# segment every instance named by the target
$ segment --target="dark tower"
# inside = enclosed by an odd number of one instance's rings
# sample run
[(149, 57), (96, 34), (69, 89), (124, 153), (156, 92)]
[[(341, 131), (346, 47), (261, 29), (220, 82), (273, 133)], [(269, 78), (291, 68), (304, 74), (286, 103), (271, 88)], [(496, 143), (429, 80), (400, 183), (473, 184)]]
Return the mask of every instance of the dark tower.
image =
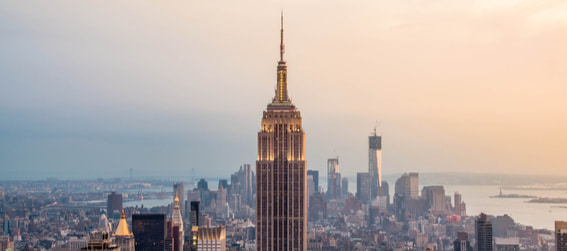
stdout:
[(115, 192), (113, 192), (107, 196), (107, 212), (108, 218), (112, 218), (111, 219), (115, 218), (114, 215), (115, 215), (119, 216), (122, 211), (123, 201), (122, 194), (118, 194)]
[(319, 172), (316, 170), (308, 170), (307, 173), (307, 175), (311, 175), (313, 176), (313, 180), (316, 194), (319, 193)]
[(559, 251), (567, 251), (567, 222), (563, 221), (555, 221), (555, 228), (556, 246), (556, 250)]
[(258, 137), (258, 158), (256, 164), (256, 174), (257, 186), (256, 203), (257, 207), (256, 216), (256, 228), (257, 250), (306, 250), (307, 214), (307, 187), (305, 153), (305, 136), (302, 126), (301, 115), (288, 97), (287, 88), (287, 67), (283, 57), (284, 53), (283, 32), (283, 14), (282, 17), (281, 39), (280, 50), (280, 60), (277, 67), (277, 85), (274, 99), (263, 113), (261, 127)]
[(132, 231), (136, 239), (135, 244), (135, 250), (165, 250), (165, 241), (167, 233), (166, 216), (165, 214), (132, 214)]
[(191, 201), (190, 204), (190, 220), (191, 226), (201, 226), (199, 225), (200, 211), (200, 202), (198, 201)]
[(493, 243), (492, 224), (489, 220), (488, 222), (487, 216), (483, 213), (481, 213), (476, 221), (475, 228), (477, 241), (476, 247), (477, 245), (477, 251), (493, 251)]

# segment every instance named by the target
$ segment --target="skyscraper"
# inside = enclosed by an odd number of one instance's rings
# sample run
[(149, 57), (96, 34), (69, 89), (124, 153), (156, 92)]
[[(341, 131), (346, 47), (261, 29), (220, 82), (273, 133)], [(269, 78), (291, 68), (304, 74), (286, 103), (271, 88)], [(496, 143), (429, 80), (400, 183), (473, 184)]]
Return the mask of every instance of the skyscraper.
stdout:
[(323, 194), (315, 194), (311, 196), (310, 195), (309, 203), (309, 207), (308, 220), (311, 221), (324, 220), (327, 216), (327, 204), (326, 202)]
[(309, 177), (309, 175), (313, 177), (314, 187), (314, 193), (319, 193), (319, 171), (315, 170), (307, 170), (307, 174)]
[(426, 205), (431, 214), (436, 215), (444, 215), (446, 212), (446, 202), (445, 191), (443, 186), (425, 186), (422, 190), (422, 197), (424, 197), (426, 201)]
[(455, 191), (454, 198), (454, 214), (455, 214), (459, 216), (466, 216), (466, 203), (464, 202), (462, 202), (462, 197), (460, 193), (456, 192)]
[(357, 173), (357, 188), (356, 197), (364, 203), (367, 203), (370, 199), (370, 193), (371, 177), (369, 173), (365, 172), (363, 173)]
[(200, 210), (200, 201), (191, 201), (190, 204), (190, 220), (191, 226), (199, 226)]
[(381, 194), (382, 174), (381, 151), (381, 136), (377, 136), (376, 131), (376, 127), (374, 130), (374, 134), (369, 137), (369, 173), (371, 177), (371, 198), (374, 199)]
[(208, 190), (208, 183), (205, 179), (201, 179), (198, 183), (198, 189), (201, 190)]
[(328, 170), (327, 180), (328, 178), (327, 184), (328, 188), (327, 189), (327, 199), (340, 199), (341, 197), (341, 179), (339, 169), (339, 161), (338, 157), (336, 158), (332, 158), (328, 159), (327, 172)]
[(221, 187), (221, 186), (225, 189), (227, 189), (229, 187), (228, 184), (228, 180), (226, 179), (219, 179), (218, 185), (218, 189), (222, 188)]
[(178, 250), (183, 250), (184, 240), (184, 234), (183, 223), (180, 206), (179, 199), (177, 195), (175, 196), (172, 217), (173, 226), (178, 228), (178, 232), (174, 233), (175, 234), (179, 233), (179, 242), (174, 244), (174, 247), (179, 247), (180, 249)]
[(165, 250), (166, 228), (166, 214), (132, 214), (132, 231), (135, 237), (135, 250)]
[[(241, 201), (246, 205), (253, 206), (255, 202), (253, 198), (254, 194), (255, 182), (255, 175), (251, 168), (251, 164), (243, 164), (237, 172), (231, 175), (231, 183), (232, 189), (231, 193), (236, 193), (241, 195)], [(238, 210), (238, 208), (235, 209)]]
[(280, 55), (280, 60), (277, 67), (277, 85), (275, 95), (272, 102), (267, 107), (267, 111), (263, 112), (261, 127), (258, 137), (258, 159), (256, 163), (257, 192), (256, 197), (256, 234), (258, 250), (306, 250), (307, 214), (305, 144), (305, 134), (302, 128), (302, 123), (301, 115), (289, 98), (287, 90), (287, 67), (283, 57), (284, 53), (283, 32), (283, 14), (282, 16)]
[(418, 177), (418, 173), (405, 173), (395, 182), (394, 203), (394, 207), (396, 215), (400, 218), (410, 217), (416, 217), (422, 214), (426, 211), (426, 206), (425, 195), (420, 199), (418, 192), (419, 182)]
[(107, 213), (108, 217), (113, 218), (114, 218), (115, 213), (118, 217), (122, 211), (123, 201), (122, 194), (118, 194), (115, 192), (113, 192), (107, 196)]
[(342, 191), (342, 197), (345, 199), (347, 199), (349, 195), (348, 188), (348, 179), (349, 178), (345, 177), (343, 178), (342, 179), (341, 187)]
[(226, 190), (225, 190), (223, 185), (222, 184), (218, 185), (220, 186), (217, 192), (216, 207), (216, 211), (217, 217), (221, 217), (223, 218), (227, 217), (226, 212), (226, 199), (227, 195)]
[(201, 197), (200, 190), (196, 189), (192, 190), (188, 190), (187, 193), (186, 206), (186, 210), (185, 214), (187, 218), (190, 218), (191, 209), (193, 201), (194, 202), (199, 202), (201, 201)]
[(475, 223), (476, 241), (477, 251), (493, 251), (493, 242), (492, 223), (488, 220), (486, 215), (483, 213), (481, 213)]
[(183, 251), (179, 249), (179, 227), (174, 225), (172, 220), (167, 220), (166, 223), (166, 237), (164, 243), (164, 251)]
[(468, 234), (465, 232), (458, 232), (457, 236), (458, 236), (456, 240), (454, 242), (454, 251), (473, 251), (473, 249), (471, 245), (470, 246), (470, 242), (468, 239)]
[(174, 195), (178, 197), (180, 207), (180, 211), (184, 213), (183, 214), (185, 213), (185, 198), (184, 183), (182, 182), (178, 183), (174, 183), (173, 186), (173, 191)]
[(313, 176), (309, 175), (307, 175), (307, 190), (308, 206), (309, 208), (309, 200), (310, 196), (314, 195), (315, 193), (315, 188), (313, 180)]
[(567, 222), (563, 221), (555, 221), (555, 228), (556, 250), (559, 251), (567, 251)]
[(418, 188), (419, 186), (418, 173), (408, 173), (410, 174), (405, 173), (396, 181), (395, 186), (395, 194), (399, 194), (406, 198), (417, 198), (418, 196)]

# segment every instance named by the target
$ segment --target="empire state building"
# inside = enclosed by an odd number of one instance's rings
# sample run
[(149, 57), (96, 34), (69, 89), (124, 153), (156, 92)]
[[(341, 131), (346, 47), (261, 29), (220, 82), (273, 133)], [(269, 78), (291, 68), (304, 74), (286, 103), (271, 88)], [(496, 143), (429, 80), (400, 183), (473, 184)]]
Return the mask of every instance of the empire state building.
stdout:
[(287, 90), (287, 67), (283, 57), (284, 53), (283, 32), (283, 14), (282, 17), (280, 57), (277, 68), (277, 85), (274, 98), (263, 113), (260, 132), (258, 134), (258, 158), (256, 164), (257, 191), (256, 196), (256, 228), (257, 250), (306, 250), (307, 214), (306, 166), (305, 157), (305, 134), (302, 128), (302, 122), (301, 115), (289, 98)]

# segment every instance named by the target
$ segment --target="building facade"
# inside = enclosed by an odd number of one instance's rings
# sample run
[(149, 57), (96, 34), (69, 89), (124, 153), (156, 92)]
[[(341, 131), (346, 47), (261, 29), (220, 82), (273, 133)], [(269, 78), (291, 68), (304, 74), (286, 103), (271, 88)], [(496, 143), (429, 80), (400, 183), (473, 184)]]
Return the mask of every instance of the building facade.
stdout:
[(397, 195), (401, 195), (405, 198), (416, 198), (419, 196), (418, 192), (419, 186), (418, 173), (408, 173), (410, 174), (405, 173), (396, 181), (395, 186), (395, 194)]
[(341, 189), (342, 197), (343, 199), (347, 199), (349, 197), (348, 184), (348, 179), (347, 177), (343, 177), (341, 183)]
[(232, 192), (240, 195), (242, 203), (251, 207), (255, 206), (255, 202), (253, 198), (256, 184), (255, 183), (255, 175), (250, 164), (243, 164), (237, 172), (231, 175), (231, 184), (233, 191)]
[(192, 227), (191, 231), (190, 242), (190, 250), (201, 251), (226, 251), (226, 228), (223, 226), (219, 226), (217, 227)]
[(200, 226), (199, 222), (200, 214), (200, 201), (191, 201), (190, 204), (190, 218), (189, 216), (191, 226)]
[(555, 228), (556, 250), (559, 251), (567, 251), (567, 222), (565, 221), (555, 221)]
[(454, 242), (453, 244), (454, 246), (454, 251), (473, 251), (473, 249), (468, 238), (468, 233), (464, 232), (458, 232), (457, 234), (457, 238)]
[(0, 236), (0, 250), (4, 251), (9, 249), (14, 250), (14, 241), (10, 240), (9, 236), (5, 235), (7, 236)]
[(365, 172), (363, 173), (357, 173), (357, 188), (356, 197), (364, 203), (368, 203), (370, 199), (371, 195), (371, 177), (369, 173)]
[(108, 217), (113, 218), (115, 214), (119, 215), (122, 211), (123, 201), (122, 194), (118, 194), (115, 192), (113, 192), (107, 196), (107, 213)]
[(165, 250), (166, 228), (166, 214), (132, 214), (132, 231), (135, 238), (135, 250)]
[(319, 171), (315, 170), (308, 170), (307, 173), (308, 176), (313, 176), (314, 190), (315, 188), (314, 193), (319, 193)]
[(520, 242), (518, 237), (502, 238), (495, 237), (494, 240), (495, 251), (520, 251)]
[(309, 203), (309, 207), (308, 220), (311, 221), (324, 220), (327, 216), (327, 204), (323, 194), (317, 194), (310, 196)]
[(466, 203), (464, 202), (462, 202), (462, 197), (460, 193), (456, 192), (455, 191), (454, 198), (454, 214), (455, 214), (459, 216), (466, 216)]
[(263, 113), (260, 132), (258, 134), (258, 158), (256, 165), (257, 192), (256, 197), (256, 228), (257, 250), (306, 250), (307, 214), (307, 196), (305, 149), (305, 134), (302, 127), (301, 115), (289, 98), (287, 88), (287, 67), (283, 57), (284, 53), (283, 34), (283, 15), (282, 18), (281, 38), (280, 51), (280, 60), (277, 67), (277, 84), (275, 96)]
[(124, 211), (122, 211), (121, 216), (121, 218), (117, 227), (114, 236), (114, 241), (113, 241), (116, 246), (120, 248), (121, 251), (135, 251), (135, 240), (133, 235), (129, 230), (125, 217)]
[(176, 250), (179, 246), (179, 250), (183, 250), (184, 242), (184, 235), (183, 220), (182, 218), (180, 205), (178, 196), (176, 196), (174, 200), (174, 204), (173, 208), (172, 217), (173, 226), (178, 228), (175, 229), (174, 235), (175, 235), (179, 236), (178, 243), (174, 243), (174, 246)]
[(426, 207), (432, 215), (446, 215), (446, 202), (445, 191), (443, 186), (425, 186), (422, 190), (422, 196), (426, 201)]
[(339, 167), (339, 159), (338, 157), (336, 158), (332, 158), (328, 159), (327, 166), (327, 172), (328, 170), (327, 178), (328, 176), (327, 185), (327, 199), (331, 200), (332, 199), (337, 199), (337, 200), (341, 198), (341, 177)]
[(492, 224), (484, 213), (481, 213), (475, 223), (476, 243), (477, 251), (493, 251), (493, 233)]
[(104, 250), (121, 251), (120, 247), (116, 247), (118, 246), (112, 244), (112, 241), (110, 237), (110, 233), (108, 232), (100, 232), (96, 231), (90, 233), (90, 237), (87, 245), (88, 246), (77, 250), (94, 250), (92, 251), (99, 250)]

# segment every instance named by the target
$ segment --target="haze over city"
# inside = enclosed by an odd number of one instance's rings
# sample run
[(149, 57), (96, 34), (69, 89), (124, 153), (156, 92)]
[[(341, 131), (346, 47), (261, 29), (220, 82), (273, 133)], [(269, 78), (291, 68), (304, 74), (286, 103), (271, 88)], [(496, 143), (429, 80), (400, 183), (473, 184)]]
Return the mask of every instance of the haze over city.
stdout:
[(199, 176), (207, 177), (235, 169), (242, 163), (255, 163), (262, 110), (274, 95), (279, 45), (280, 10), (284, 10), (289, 94), (302, 113), (306, 140), (306, 161), (309, 169), (325, 170), (327, 159), (339, 155), (343, 175), (350, 176), (368, 169), (368, 137), (378, 122), (377, 132), (382, 135), (384, 173), (423, 172), (459, 172), (567, 175), (565, 152), (567, 148), (567, 75), (567, 3), (563, 1), (439, 1), (287, 2), (216, 1), (118, 2), (56, 1), (28, 3), (17, 1), (2, 2), (0, 8), (0, 179), (83, 178), (127, 176), (131, 167), (140, 176), (189, 174), (194, 167)]

